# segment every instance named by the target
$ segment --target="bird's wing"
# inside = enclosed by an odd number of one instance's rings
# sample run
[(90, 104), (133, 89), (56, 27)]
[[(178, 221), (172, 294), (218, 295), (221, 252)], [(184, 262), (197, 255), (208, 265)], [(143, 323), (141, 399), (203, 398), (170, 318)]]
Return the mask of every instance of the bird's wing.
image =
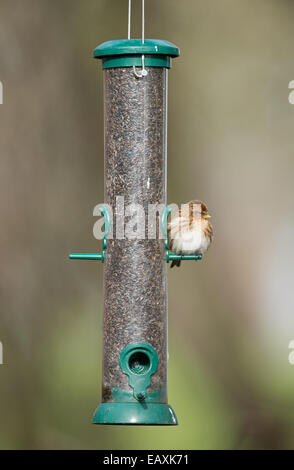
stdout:
[(207, 238), (209, 238), (210, 242), (213, 240), (213, 234), (214, 236), (213, 229), (213, 228), (211, 224), (209, 223), (207, 227), (205, 229), (204, 233)]
[(167, 233), (169, 244), (169, 246), (168, 244), (170, 250), (172, 250), (172, 246), (171, 231), (171, 225), (172, 224), (168, 223), (167, 228)]

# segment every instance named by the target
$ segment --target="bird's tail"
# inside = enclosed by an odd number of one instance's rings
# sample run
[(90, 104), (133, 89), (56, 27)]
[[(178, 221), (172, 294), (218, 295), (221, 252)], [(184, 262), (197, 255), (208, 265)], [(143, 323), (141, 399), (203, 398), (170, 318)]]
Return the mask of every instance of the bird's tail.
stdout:
[(173, 268), (175, 266), (180, 267), (181, 263), (181, 259), (177, 260), (173, 260), (171, 264), (171, 268)]

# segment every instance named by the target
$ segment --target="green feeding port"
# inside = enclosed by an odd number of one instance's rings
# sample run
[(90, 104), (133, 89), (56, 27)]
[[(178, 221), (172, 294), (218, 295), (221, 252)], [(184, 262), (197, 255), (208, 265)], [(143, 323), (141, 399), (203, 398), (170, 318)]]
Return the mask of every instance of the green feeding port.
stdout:
[(128, 376), (129, 380), (129, 384), (133, 389), (133, 395), (136, 400), (142, 400), (146, 398), (147, 394), (147, 389), (150, 385), (151, 381), (151, 376), (156, 372), (158, 365), (158, 356), (156, 351), (150, 344), (137, 342), (139, 343), (130, 343), (122, 352), (120, 358), (120, 366), (124, 374)]

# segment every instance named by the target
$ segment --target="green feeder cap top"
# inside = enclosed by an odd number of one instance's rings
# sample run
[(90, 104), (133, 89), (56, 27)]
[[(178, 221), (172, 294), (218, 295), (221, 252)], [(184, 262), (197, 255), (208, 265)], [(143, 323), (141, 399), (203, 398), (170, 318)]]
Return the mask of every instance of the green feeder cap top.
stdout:
[(141, 39), (126, 39), (122, 40), (116, 40), (105, 42), (99, 46), (94, 51), (94, 58), (102, 59), (103, 63), (103, 68), (142, 66), (142, 55), (144, 55), (145, 61), (145, 66), (154, 67), (162, 67), (171, 68), (171, 58), (179, 56), (180, 52), (177, 46), (167, 41), (155, 39), (146, 39), (143, 44)]

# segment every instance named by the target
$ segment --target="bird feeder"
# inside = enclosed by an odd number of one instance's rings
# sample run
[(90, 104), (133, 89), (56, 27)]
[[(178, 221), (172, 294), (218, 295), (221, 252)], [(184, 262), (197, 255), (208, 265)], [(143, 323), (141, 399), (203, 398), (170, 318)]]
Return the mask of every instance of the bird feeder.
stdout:
[[(73, 259), (95, 259), (104, 262), (103, 366), (102, 389), (102, 402), (94, 413), (93, 424), (124, 424), (177, 425), (176, 415), (168, 403), (167, 370), (168, 355), (167, 340), (167, 263), (169, 256), (168, 247), (164, 237), (132, 239), (116, 237), (116, 219), (110, 217), (107, 207), (115, 209), (118, 196), (124, 196), (124, 205), (139, 204), (144, 208), (145, 226), (148, 227), (148, 208), (150, 204), (166, 204), (167, 112), (167, 81), (171, 60), (179, 55), (179, 49), (168, 41), (141, 38), (105, 42), (94, 50), (94, 57), (102, 60), (104, 75), (104, 157), (105, 207), (100, 208), (105, 221), (105, 234), (101, 253), (70, 255)], [(107, 234), (112, 222), (113, 237), (108, 239)], [(163, 213), (167, 220), (168, 211)], [(125, 218), (124, 229), (128, 222)]]

